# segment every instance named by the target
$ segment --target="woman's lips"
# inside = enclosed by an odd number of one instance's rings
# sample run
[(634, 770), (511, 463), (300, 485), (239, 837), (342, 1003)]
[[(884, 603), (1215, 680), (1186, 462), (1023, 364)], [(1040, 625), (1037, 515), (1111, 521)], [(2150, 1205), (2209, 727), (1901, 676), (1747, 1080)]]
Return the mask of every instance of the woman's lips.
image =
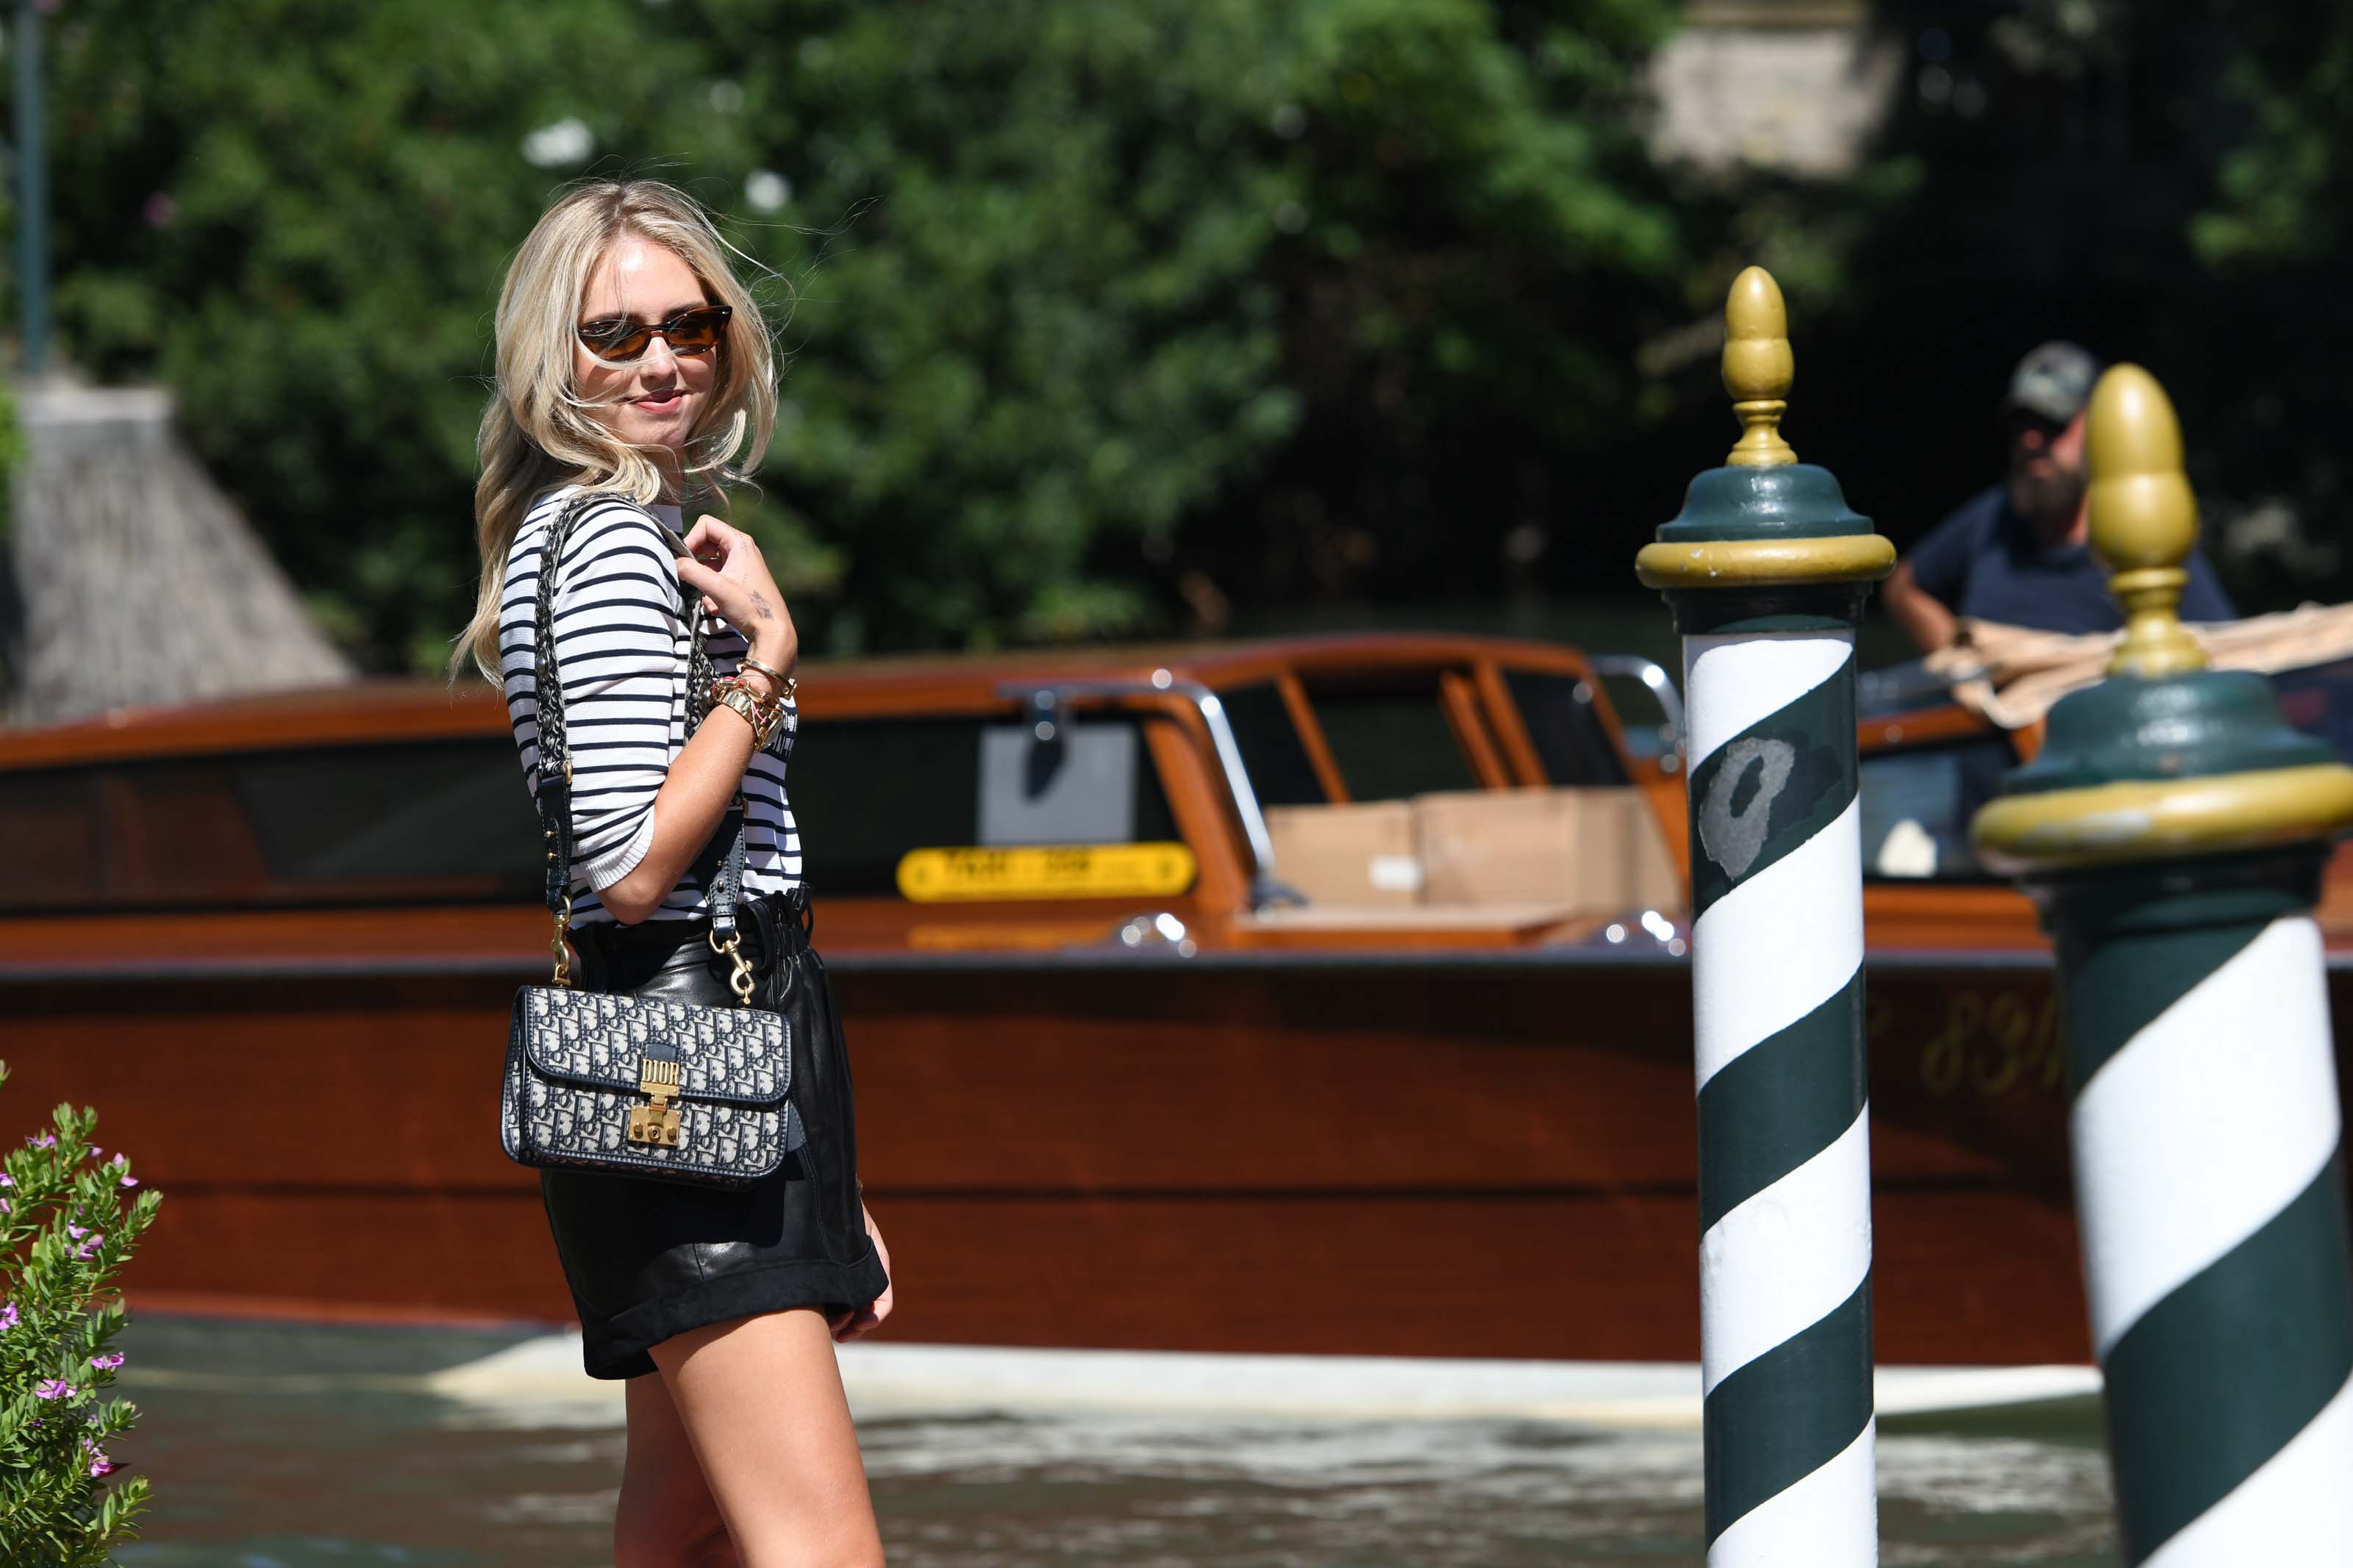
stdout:
[(665, 413), (675, 410), (682, 398), (682, 389), (673, 389), (667, 393), (639, 397), (632, 400), (638, 405), (649, 412)]

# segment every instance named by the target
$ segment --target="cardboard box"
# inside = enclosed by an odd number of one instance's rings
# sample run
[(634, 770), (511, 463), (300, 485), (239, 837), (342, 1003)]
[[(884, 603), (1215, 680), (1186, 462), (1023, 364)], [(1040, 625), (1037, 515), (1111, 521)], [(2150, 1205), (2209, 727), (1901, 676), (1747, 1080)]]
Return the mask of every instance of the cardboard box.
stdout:
[(1620, 798), (1629, 858), (1628, 909), (1653, 909), (1679, 919), (1688, 909), (1689, 889), (1651, 804), (1642, 790), (1629, 787), (1603, 792)]
[(1264, 811), (1274, 852), (1276, 876), (1315, 904), (1346, 908), (1410, 907), (1418, 902), (1423, 875), (1415, 853), (1413, 814), (1409, 802), (1390, 801), (1353, 805), (1277, 806)]
[(1512, 904), (1558, 904), (1580, 912), (1616, 913), (1646, 907), (1673, 911), (1683, 904), (1682, 883), (1650, 809), (1637, 788), (1564, 788), (1433, 793), (1413, 800), (1415, 839), (1424, 875), (1423, 900), (1428, 904), (1473, 907)]

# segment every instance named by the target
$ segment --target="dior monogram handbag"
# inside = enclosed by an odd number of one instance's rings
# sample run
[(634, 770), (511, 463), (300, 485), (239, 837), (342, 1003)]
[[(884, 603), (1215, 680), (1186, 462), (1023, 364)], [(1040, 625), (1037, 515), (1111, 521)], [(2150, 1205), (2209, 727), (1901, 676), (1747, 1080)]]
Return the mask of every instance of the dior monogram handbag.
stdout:
[[(502, 1145), (508, 1156), (524, 1165), (580, 1167), (723, 1187), (745, 1186), (775, 1172), (798, 1139), (799, 1124), (788, 1102), (792, 1056), (789, 1020), (752, 1004), (755, 980), (735, 922), (744, 854), (742, 802), (731, 811), (732, 837), (707, 894), (711, 947), (733, 962), (734, 1006), (684, 1003), (670, 997), (587, 993), (572, 987), (566, 941), (571, 911), (571, 764), (552, 629), (554, 565), (575, 521), (599, 497), (584, 495), (568, 504), (554, 521), (542, 560), (536, 600), (535, 688), (538, 743), (534, 794), (546, 847), (545, 900), (554, 920), (552, 982), (521, 987), (513, 1005), (501, 1100)], [(687, 729), (691, 735), (710, 708), (711, 670), (695, 596), (681, 589), (681, 614), (692, 628)]]

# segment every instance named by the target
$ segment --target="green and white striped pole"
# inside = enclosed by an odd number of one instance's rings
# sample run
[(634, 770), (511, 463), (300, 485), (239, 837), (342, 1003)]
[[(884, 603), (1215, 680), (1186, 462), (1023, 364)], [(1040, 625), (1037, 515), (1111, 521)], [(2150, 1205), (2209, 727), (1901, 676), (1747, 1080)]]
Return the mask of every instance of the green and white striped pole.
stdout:
[(1694, 479), (1682, 511), (1637, 557), (1640, 580), (1663, 592), (1684, 637), (1694, 925), (1692, 942), (1697, 1069), (1705, 1513), (1708, 1568), (1845, 1568), (1877, 1563), (1867, 1097), (1861, 1037), (1862, 949), (1853, 647), (1863, 597), (1894, 564), (1894, 546), (1852, 511), (1827, 469), (1799, 463), (1778, 430), (1794, 370), (1782, 298), (1769, 274), (1751, 267), (1733, 285), (1723, 374), (1746, 432), (1725, 464)]
[(2022, 875), (2056, 941), (2071, 1098), (2071, 1142), (2094, 1348), (2105, 1373), (2109, 1440), (2125, 1562), (2158, 1568), (2353, 1563), (2353, 1300), (2338, 1097), (2321, 937), (2310, 916), (2330, 837), (2353, 822), (2353, 771), (2282, 721), (2268, 683), (2255, 674), (2214, 672), (2176, 616), (2197, 524), (2173, 409), (2147, 371), (2123, 364), (2103, 376), (2090, 408), (2091, 530), (2129, 619), (2107, 679), (2055, 707), (2042, 752), (1977, 819), (1973, 835), (1989, 865)]

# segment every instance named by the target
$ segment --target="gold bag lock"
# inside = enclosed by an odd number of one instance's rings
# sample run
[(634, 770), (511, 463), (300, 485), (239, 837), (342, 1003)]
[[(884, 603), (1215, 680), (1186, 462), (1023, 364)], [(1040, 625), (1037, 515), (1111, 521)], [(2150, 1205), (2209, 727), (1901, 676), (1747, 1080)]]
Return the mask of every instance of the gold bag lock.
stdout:
[(630, 1143), (678, 1148), (681, 1139), (681, 1118), (674, 1100), (680, 1091), (681, 1064), (675, 1060), (641, 1057), (639, 1066), (639, 1090), (649, 1097), (650, 1104), (630, 1107), (626, 1135)]

